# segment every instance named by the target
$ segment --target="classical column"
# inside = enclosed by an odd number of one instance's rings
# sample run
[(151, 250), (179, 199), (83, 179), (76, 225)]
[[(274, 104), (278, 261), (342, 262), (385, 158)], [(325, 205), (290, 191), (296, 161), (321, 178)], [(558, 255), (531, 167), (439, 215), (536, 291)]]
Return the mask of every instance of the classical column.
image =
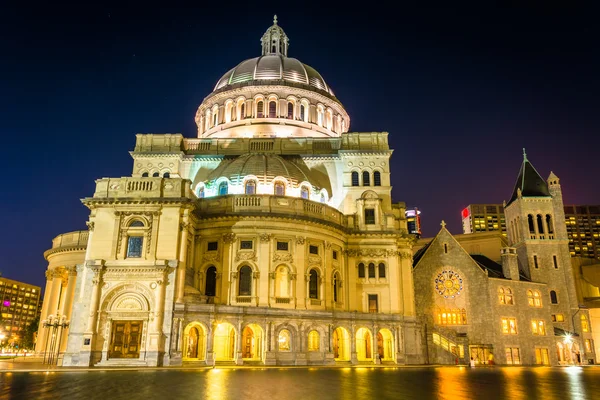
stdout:
[(179, 263), (176, 277), (176, 303), (183, 303), (185, 282), (186, 264), (187, 251), (186, 250), (187, 245), (188, 227), (188, 220), (187, 209), (186, 213), (183, 218), (183, 221), (180, 226), (181, 230), (181, 236), (179, 258)]
[(378, 328), (377, 324), (372, 326), (373, 333), (372, 338), (373, 342), (372, 351), (373, 352), (372, 357), (374, 364), (378, 364), (380, 360), (379, 361), (378, 340)]
[(70, 320), (72, 313), (72, 309), (75, 291), (77, 275), (76, 266), (71, 267), (67, 268), (68, 274), (68, 281), (63, 303), (61, 309), (60, 314), (66, 316), (67, 320)]
[(92, 264), (87, 266), (94, 274), (92, 281), (92, 289), (88, 322), (86, 327), (85, 334), (92, 335), (96, 333), (94, 328), (98, 312), (100, 293), (100, 289), (102, 277), (103, 266), (101, 265)]
[(47, 329), (43, 327), (42, 321), (47, 320), (49, 313), (50, 299), (53, 281), (54, 271), (52, 270), (46, 270), (46, 276), (47, 280), (44, 292), (44, 297), (42, 309), (40, 317), (40, 324), (38, 328), (38, 332), (35, 349), (36, 353), (40, 353), (44, 352), (46, 333)]

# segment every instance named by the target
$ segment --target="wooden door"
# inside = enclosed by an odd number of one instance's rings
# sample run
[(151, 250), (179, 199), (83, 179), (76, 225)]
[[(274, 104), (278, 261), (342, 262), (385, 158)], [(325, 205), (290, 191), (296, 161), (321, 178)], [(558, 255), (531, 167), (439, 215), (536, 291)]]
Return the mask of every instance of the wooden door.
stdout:
[(110, 347), (109, 358), (139, 358), (139, 351), (143, 322), (141, 321), (114, 321), (113, 324), (111, 345)]

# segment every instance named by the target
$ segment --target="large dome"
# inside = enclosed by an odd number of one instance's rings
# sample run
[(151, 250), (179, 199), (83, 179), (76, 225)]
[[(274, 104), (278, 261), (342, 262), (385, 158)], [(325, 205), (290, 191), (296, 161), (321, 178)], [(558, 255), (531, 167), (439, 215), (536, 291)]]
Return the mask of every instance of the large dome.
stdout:
[(276, 80), (307, 85), (326, 92), (333, 97), (334, 94), (322, 77), (316, 70), (294, 58), (272, 54), (245, 60), (227, 72), (223, 76), (216, 85), (214, 90), (218, 90), (227, 86), (252, 81), (269, 81)]
[(236, 157), (229, 158), (225, 158), (221, 163), (208, 177), (207, 182), (215, 181), (219, 178), (223, 177), (228, 179), (234, 185), (241, 184), (246, 176), (255, 176), (261, 184), (270, 184), (277, 177), (285, 178), (292, 186), (296, 187), (303, 182), (310, 182), (308, 168), (302, 166), (300, 158), (296, 156), (292, 157), (288, 160), (280, 156), (273, 154), (247, 154)]

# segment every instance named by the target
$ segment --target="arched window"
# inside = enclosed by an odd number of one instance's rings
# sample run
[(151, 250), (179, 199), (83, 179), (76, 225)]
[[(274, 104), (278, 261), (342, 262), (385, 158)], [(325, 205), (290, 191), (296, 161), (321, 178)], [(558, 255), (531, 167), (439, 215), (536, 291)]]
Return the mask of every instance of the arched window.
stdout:
[(280, 182), (275, 182), (274, 187), (274, 191), (275, 195), (280, 196), (284, 196), (285, 194), (285, 187), (284, 183)]
[(546, 223), (548, 231), (549, 234), (553, 234), (554, 232), (553, 224), (551, 215), (547, 214), (546, 217)]
[(318, 299), (318, 274), (316, 270), (315, 269), (311, 269), (309, 273), (309, 298), (314, 299)]
[(215, 110), (213, 113), (213, 126), (217, 126), (218, 124), (218, 110)]
[(301, 104), (300, 109), (300, 120), (306, 122), (306, 108), (304, 104)]
[(363, 186), (370, 186), (370, 175), (368, 171), (363, 171)]
[(276, 102), (274, 101), (270, 101), (269, 104), (269, 118), (275, 118), (277, 117), (276, 112)]
[(278, 341), (278, 347), (279, 351), (290, 351), (291, 349), (291, 336), (289, 331), (285, 329), (280, 331)]
[(163, 175), (163, 178), (170, 178), (170, 174), (169, 172), (165, 172)]
[(322, 192), (320, 196), (320, 201), (321, 203), (325, 203), (327, 200), (325, 195), (326, 194)]
[(529, 230), (530, 234), (535, 234), (534, 220), (533, 215), (529, 214), (528, 217), (528, 222)]
[(358, 172), (354, 171), (351, 174), (351, 180), (352, 186), (359, 186), (359, 176)]
[(239, 106), (240, 114), (239, 120), (247, 118), (246, 117), (245, 102), (241, 102)]
[(368, 277), (371, 278), (375, 278), (375, 264), (373, 263), (369, 263), (368, 268)]
[(159, 172), (154, 172), (152, 176), (155, 177), (160, 177), (160, 176)]
[(204, 186), (201, 186), (197, 188), (197, 194), (198, 198), (204, 198), (205, 193), (204, 188)]
[(225, 108), (225, 122), (231, 122), (233, 119), (233, 104), (232, 102), (228, 102)]
[(365, 278), (365, 265), (362, 263), (361, 262), (358, 266), (358, 277), (361, 278)]
[(288, 102), (287, 107), (287, 118), (289, 119), (293, 119), (294, 109), (294, 103), (292, 102)]
[(581, 319), (581, 323), (582, 331), (585, 332), (589, 332), (589, 327), (587, 318), (585, 314), (582, 314), (580, 318)]
[(309, 332), (308, 339), (308, 351), (319, 351), (320, 347), (320, 338), (319, 333), (315, 330), (313, 330)]
[(375, 171), (374, 174), (374, 186), (381, 186), (381, 175), (379, 171)]
[(318, 106), (317, 111), (317, 124), (322, 127), (324, 123), (324, 110), (322, 106)]
[(331, 130), (333, 127), (333, 115), (331, 110), (327, 110), (326, 117), (326, 125), (327, 129)]
[(550, 296), (551, 304), (558, 304), (557, 295), (556, 291), (552, 290), (550, 292)]
[(385, 278), (386, 276), (386, 268), (384, 263), (380, 263), (378, 267), (379, 278)]
[(512, 290), (509, 288), (504, 288), (500, 287), (498, 290), (499, 296), (499, 300), (500, 304), (504, 304), (511, 305), (513, 304), (513, 299)]
[(542, 307), (541, 296), (539, 291), (535, 290), (527, 290), (528, 305), (534, 307)]
[(263, 118), (264, 116), (264, 104), (262, 100), (261, 100), (257, 102), (257, 118)]
[(248, 180), (245, 184), (245, 194), (249, 194), (251, 195), (256, 194), (256, 182), (253, 180)]
[(133, 220), (129, 225), (129, 227), (143, 227), (145, 226), (143, 222), (139, 220)]
[(206, 271), (205, 291), (205, 295), (208, 296), (215, 296), (216, 294), (216, 278), (217, 274), (216, 267), (212, 266), (210, 266)]
[(149, 176), (148, 172), (144, 172), (142, 175), (142, 177), (148, 177)]
[(538, 232), (540, 234), (544, 234), (545, 230), (543, 225), (544, 225), (542, 217), (543, 216), (538, 214), (537, 216)]
[(222, 181), (219, 185), (219, 195), (227, 195), (228, 193), (228, 184), (226, 181)]
[(243, 296), (251, 296), (252, 269), (248, 266), (243, 266), (239, 271), (239, 288), (238, 295)]
[(308, 199), (309, 197), (309, 191), (307, 187), (306, 186), (302, 186), (301, 189), (301, 198), (304, 199)]
[(338, 295), (339, 285), (339, 281), (337, 273), (335, 273), (333, 279), (333, 298), (334, 302), (338, 302)]
[(289, 271), (287, 267), (282, 265), (277, 267), (275, 275), (275, 297), (282, 298), (290, 298), (290, 276)]

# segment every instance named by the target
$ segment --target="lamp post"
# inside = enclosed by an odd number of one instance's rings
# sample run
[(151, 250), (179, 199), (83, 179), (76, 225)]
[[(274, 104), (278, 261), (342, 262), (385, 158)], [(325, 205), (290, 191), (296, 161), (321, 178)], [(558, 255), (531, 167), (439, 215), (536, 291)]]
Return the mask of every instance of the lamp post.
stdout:
[(66, 321), (66, 315), (58, 315), (54, 316), (50, 314), (47, 319), (42, 322), (44, 328), (47, 330), (43, 364), (55, 364), (58, 360), (63, 333), (65, 328), (69, 326), (69, 321)]

